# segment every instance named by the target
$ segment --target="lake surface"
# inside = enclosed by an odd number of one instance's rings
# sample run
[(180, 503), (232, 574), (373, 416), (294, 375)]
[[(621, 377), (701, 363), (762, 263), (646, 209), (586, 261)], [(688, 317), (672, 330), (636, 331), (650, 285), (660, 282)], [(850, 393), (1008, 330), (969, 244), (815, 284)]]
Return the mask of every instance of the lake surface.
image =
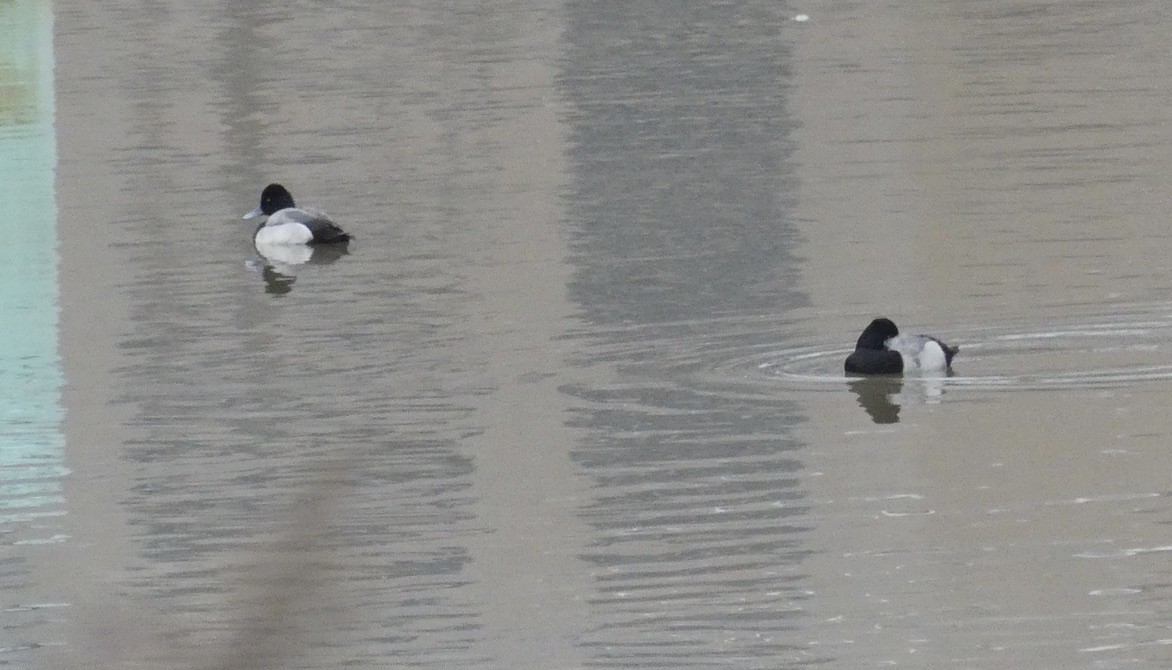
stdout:
[[(1172, 666), (1172, 244), (1168, 174), (1172, 173), (1172, 18), (1163, 1), (540, 3), (107, 3), (77, 6), (20, 0), (0, 8), (0, 201), (8, 213), (3, 258), (0, 457), (0, 668), (1155, 668)], [(329, 212), (356, 238), (345, 254), (316, 250), (308, 263), (260, 257), (241, 218), (272, 180)], [(953, 377), (847, 380), (841, 362), (866, 322), (879, 315), (961, 346)]]

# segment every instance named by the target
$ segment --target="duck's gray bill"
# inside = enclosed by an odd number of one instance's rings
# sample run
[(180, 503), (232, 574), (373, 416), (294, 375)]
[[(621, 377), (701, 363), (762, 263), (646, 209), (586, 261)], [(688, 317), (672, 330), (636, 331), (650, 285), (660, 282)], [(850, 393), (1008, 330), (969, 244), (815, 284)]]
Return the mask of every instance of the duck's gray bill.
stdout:
[(242, 219), (246, 219), (255, 218), (263, 215), (263, 210), (259, 205), (257, 208), (243, 216)]

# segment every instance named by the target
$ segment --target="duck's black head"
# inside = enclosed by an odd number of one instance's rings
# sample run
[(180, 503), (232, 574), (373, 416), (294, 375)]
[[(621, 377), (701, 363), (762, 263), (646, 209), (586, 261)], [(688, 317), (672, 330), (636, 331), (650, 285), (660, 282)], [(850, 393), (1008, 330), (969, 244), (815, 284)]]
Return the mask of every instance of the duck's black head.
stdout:
[(885, 345), (886, 341), (899, 334), (898, 328), (889, 318), (876, 318), (867, 326), (857, 340), (856, 349), (845, 360), (845, 373), (871, 375), (880, 374), (900, 374), (903, 370), (903, 356), (897, 351), (888, 350)]
[(886, 318), (876, 318), (867, 326), (857, 340), (856, 349), (883, 350), (885, 341), (898, 335), (899, 331), (894, 322)]
[(260, 209), (266, 215), (270, 215), (283, 209), (295, 207), (293, 198), (288, 190), (280, 184), (274, 183), (269, 185), (262, 191), (260, 203)]

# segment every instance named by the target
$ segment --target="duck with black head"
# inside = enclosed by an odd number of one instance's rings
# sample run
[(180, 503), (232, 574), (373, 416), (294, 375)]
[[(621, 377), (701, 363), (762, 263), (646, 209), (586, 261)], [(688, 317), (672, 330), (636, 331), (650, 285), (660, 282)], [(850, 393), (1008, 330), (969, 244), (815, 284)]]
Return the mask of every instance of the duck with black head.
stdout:
[(947, 345), (936, 337), (927, 335), (901, 335), (894, 322), (886, 318), (875, 318), (864, 330), (857, 341), (855, 350), (845, 360), (845, 372), (849, 374), (871, 375), (886, 374), (900, 374), (913, 372), (944, 373), (951, 371), (951, 361), (959, 351), (959, 347)]
[(257, 229), (254, 238), (258, 248), (276, 245), (346, 244), (352, 237), (345, 232), (323, 212), (318, 209), (297, 207), (290, 192), (280, 184), (273, 183), (267, 186), (262, 192), (259, 206), (241, 218), (248, 219), (264, 216), (268, 217), (264, 224)]

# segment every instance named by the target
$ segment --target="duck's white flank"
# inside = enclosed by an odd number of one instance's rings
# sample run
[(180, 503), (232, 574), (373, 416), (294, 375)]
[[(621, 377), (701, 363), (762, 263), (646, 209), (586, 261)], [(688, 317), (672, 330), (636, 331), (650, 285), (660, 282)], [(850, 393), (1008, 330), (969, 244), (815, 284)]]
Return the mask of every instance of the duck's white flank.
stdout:
[(256, 246), (257, 251), (269, 262), (280, 266), (282, 270), (286, 270), (290, 266), (300, 265), (310, 261), (314, 253), (314, 247), (306, 244), (287, 244), (283, 243), (269, 244), (258, 242)]
[(919, 365), (921, 369), (929, 371), (944, 371), (947, 367), (947, 359), (944, 351), (940, 344), (934, 340), (929, 340), (924, 346), (918, 358)]
[(257, 231), (255, 241), (258, 246), (287, 245), (303, 245), (309, 243), (313, 238), (312, 232), (305, 224), (297, 222), (278, 223), (276, 226), (272, 224), (272, 216), (269, 222)]

